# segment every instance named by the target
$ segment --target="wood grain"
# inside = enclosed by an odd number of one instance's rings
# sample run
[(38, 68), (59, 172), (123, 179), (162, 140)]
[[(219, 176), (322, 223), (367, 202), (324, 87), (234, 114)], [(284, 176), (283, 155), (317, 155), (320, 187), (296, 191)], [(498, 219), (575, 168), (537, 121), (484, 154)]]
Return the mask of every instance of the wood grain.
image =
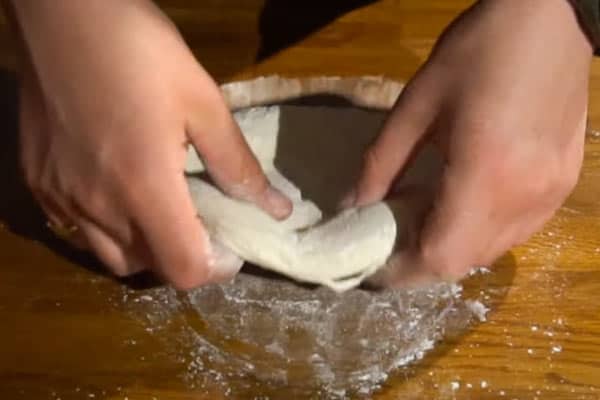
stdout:
[[(121, 307), (122, 285), (102, 275), (93, 260), (67, 249), (43, 229), (43, 219), (18, 181), (15, 152), (15, 85), (8, 72), (16, 65), (7, 30), (3, 24), (0, 39), (0, 64), (6, 71), (0, 75), (0, 122), (5, 142), (0, 151), (0, 177), (3, 183), (0, 217), (12, 230), (0, 229), (0, 397), (7, 399), (128, 399), (203, 399), (224, 398), (222, 392), (206, 393), (192, 389), (181, 377), (181, 366), (161, 350), (161, 342), (137, 323)], [(594, 61), (590, 86), (590, 131), (580, 183), (556, 217), (526, 245), (516, 248), (496, 265), (497, 274), (504, 277), (508, 293), (490, 314), (487, 322), (477, 325), (466, 336), (443, 344), (417, 364), (397, 372), (374, 397), (378, 399), (496, 399), (600, 399), (600, 140), (594, 136), (594, 127), (600, 127), (600, 62)], [(319, 2), (303, 2), (302, 11), (260, 0), (164, 0), (159, 2), (178, 24), (192, 49), (210, 72), (221, 82), (275, 73), (290, 76), (329, 75), (381, 75), (407, 81), (425, 59), (442, 28), (471, 2), (455, 0), (383, 0), (336, 15), (332, 21), (318, 17)], [(280, 387), (269, 391), (270, 398), (295, 398), (293, 388)], [(285, 27), (299, 22), (303, 15), (312, 23), (294, 28), (286, 48)], [(268, 6), (277, 20), (260, 19), (262, 10)], [(135, 337), (137, 346), (126, 345)], [(272, 39), (268, 35), (281, 35), (283, 39)]]

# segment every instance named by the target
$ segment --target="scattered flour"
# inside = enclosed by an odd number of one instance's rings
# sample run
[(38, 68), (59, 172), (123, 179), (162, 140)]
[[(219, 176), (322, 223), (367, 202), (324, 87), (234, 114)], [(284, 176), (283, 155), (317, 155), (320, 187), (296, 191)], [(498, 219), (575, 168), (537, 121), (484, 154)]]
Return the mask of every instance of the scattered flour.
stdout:
[(556, 345), (552, 347), (551, 351), (554, 355), (554, 353), (558, 353), (562, 352), (562, 346), (558, 345)]
[(460, 285), (443, 283), (419, 290), (372, 291), (358, 290), (337, 294), (326, 288), (308, 288), (287, 281), (270, 279), (242, 272), (232, 283), (205, 287), (186, 293), (178, 293), (168, 288), (156, 288), (139, 293), (129, 290), (122, 296), (123, 304), (148, 332), (162, 341), (165, 351), (181, 362), (184, 372), (182, 379), (195, 389), (218, 390), (238, 398), (256, 392), (269, 393), (269, 388), (301, 385), (302, 393), (298, 397), (322, 396), (329, 399), (344, 398), (348, 396), (369, 397), (396, 370), (424, 357), (437, 341), (460, 334), (474, 321), (483, 321), (489, 308), (479, 299), (464, 300)]
[(486, 321), (489, 308), (487, 307), (481, 302), (477, 300), (466, 300), (466, 304), (470, 309), (473, 313), (473, 315), (477, 317), (480, 321)]

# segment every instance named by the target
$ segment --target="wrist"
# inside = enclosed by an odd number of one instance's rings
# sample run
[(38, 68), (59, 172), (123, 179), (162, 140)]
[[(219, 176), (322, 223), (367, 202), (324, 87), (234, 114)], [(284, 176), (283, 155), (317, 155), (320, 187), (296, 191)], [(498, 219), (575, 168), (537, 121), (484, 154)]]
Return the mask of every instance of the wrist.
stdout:
[[(560, 48), (569, 47), (571, 51), (575, 51), (590, 58), (592, 57), (594, 46), (580, 23), (579, 17), (573, 4), (584, 0), (518, 0), (514, 1), (500, 0), (480, 0), (476, 6), (488, 10), (495, 16), (491, 22), (500, 20), (504, 30), (508, 35), (511, 28), (513, 34), (522, 37), (525, 42), (531, 37), (537, 37), (537, 41), (543, 41), (548, 48)], [(596, 0), (590, 1), (600, 3)], [(536, 46), (541, 46), (540, 42)]]

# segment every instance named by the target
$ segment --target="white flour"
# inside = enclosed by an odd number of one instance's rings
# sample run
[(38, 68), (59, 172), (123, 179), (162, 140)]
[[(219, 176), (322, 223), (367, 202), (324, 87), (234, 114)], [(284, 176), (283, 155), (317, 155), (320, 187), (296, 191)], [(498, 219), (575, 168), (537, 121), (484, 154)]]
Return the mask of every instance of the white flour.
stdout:
[(179, 360), (186, 370), (183, 377), (191, 388), (228, 394), (232, 398), (263, 395), (282, 387), (291, 388), (300, 397), (344, 398), (350, 394), (366, 396), (378, 389), (395, 370), (423, 357), (440, 340), (460, 334), (472, 323), (485, 319), (487, 308), (479, 299), (463, 300), (461, 286), (453, 284), (438, 284), (427, 289), (374, 292), (356, 289), (338, 295), (326, 288), (306, 288), (287, 281), (279, 281), (242, 273), (232, 283), (207, 287), (184, 294), (163, 287), (141, 293), (129, 292), (125, 304), (134, 317), (144, 324), (146, 330), (162, 340), (167, 352)]

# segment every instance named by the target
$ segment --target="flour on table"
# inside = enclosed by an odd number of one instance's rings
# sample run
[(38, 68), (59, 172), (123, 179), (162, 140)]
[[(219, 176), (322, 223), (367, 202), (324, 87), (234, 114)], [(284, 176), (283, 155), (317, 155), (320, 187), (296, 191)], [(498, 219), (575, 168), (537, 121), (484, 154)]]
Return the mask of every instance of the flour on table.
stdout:
[[(382, 114), (357, 109), (325, 107), (271, 106), (254, 108), (236, 113), (235, 117), (250, 147), (256, 156), (271, 183), (293, 201), (294, 208), (291, 216), (283, 221), (277, 221), (253, 205), (229, 198), (211, 184), (197, 175), (206, 172), (194, 149), (189, 149), (186, 167), (189, 187), (196, 206), (212, 240), (246, 261), (300, 281), (324, 285), (340, 292), (356, 286), (384, 266), (407, 222), (395, 217), (394, 206), (384, 202), (334, 213), (333, 204), (349, 187), (349, 172), (354, 174), (360, 166), (360, 155), (375, 133)], [(293, 110), (294, 121), (286, 121), (281, 107)], [(315, 199), (303, 197), (303, 182), (315, 195)], [(312, 148), (317, 153), (329, 150), (337, 153), (316, 158), (310, 152)], [(298, 183), (294, 177), (302, 177)]]

